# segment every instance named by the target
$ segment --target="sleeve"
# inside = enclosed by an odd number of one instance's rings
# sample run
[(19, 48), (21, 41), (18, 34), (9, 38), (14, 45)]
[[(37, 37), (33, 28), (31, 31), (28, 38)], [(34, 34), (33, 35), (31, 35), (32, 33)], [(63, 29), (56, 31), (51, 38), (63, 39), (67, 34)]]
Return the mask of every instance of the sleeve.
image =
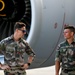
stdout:
[(3, 54), (5, 50), (5, 47), (3, 39), (0, 43), (0, 54)]
[(28, 55), (35, 57), (35, 54), (33, 50), (26, 41), (25, 43), (26, 47), (25, 50)]
[(60, 61), (61, 63), (61, 59), (60, 48), (61, 48), (60, 45), (58, 45), (56, 51), (55, 57), (55, 61)]

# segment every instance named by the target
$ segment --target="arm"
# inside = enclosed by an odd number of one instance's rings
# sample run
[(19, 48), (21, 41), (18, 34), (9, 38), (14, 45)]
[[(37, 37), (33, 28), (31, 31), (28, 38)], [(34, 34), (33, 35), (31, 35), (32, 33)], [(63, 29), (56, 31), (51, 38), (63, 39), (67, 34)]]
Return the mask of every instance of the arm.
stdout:
[(22, 68), (24, 69), (27, 69), (31, 64), (34, 58), (35, 57), (29, 56), (28, 59), (27, 64), (26, 62)]
[(59, 75), (60, 66), (60, 62), (59, 61), (55, 61), (55, 69), (56, 75)]
[(61, 58), (60, 49), (61, 51), (60, 46), (59, 44), (56, 50), (55, 61), (55, 72), (56, 74), (54, 75), (59, 75), (60, 66)]
[(0, 69), (2, 65), (0, 61)]
[(25, 51), (28, 55), (28, 59), (27, 64), (24, 64), (24, 68), (28, 68), (31, 64), (33, 61), (35, 57), (35, 54), (33, 50), (26, 41), (23, 41), (23, 42), (26, 46)]
[(29, 56), (28, 59), (28, 63), (30, 63), (31, 64), (34, 58), (33, 56)]
[(28, 63), (30, 63), (30, 65), (33, 61), (35, 57), (35, 54), (33, 50), (29, 45), (30, 44), (26, 43), (26, 49), (25, 49), (27, 54), (29, 55), (28, 59)]
[(24, 40), (22, 38), (22, 41), (25, 45), (26, 46), (25, 51), (31, 58), (32, 56), (34, 60), (35, 54), (35, 53), (28, 43)]
[(33, 50), (27, 42), (25, 42), (26, 47), (25, 50), (26, 52), (29, 56), (28, 61), (31, 61), (29, 60), (33, 61), (35, 56), (35, 52)]

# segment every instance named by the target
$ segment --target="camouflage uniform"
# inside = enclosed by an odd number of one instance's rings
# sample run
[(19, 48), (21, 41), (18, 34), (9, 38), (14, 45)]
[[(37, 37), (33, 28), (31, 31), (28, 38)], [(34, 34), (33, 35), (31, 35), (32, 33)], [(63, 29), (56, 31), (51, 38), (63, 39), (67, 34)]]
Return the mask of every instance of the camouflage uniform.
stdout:
[[(13, 74), (16, 75), (25, 75), (26, 74), (25, 70), (21, 68), (25, 63), (24, 60), (25, 51), (29, 56), (33, 56), (34, 58), (35, 55), (33, 51), (26, 41), (23, 39), (19, 39), (19, 42), (14, 41), (13, 36), (13, 35), (9, 37), (8, 37), (0, 42), (0, 51), (4, 56), (4, 64), (6, 64), (10, 66), (11, 68), (11, 70), (7, 70), (3, 71), (7, 74), (5, 75), (11, 75), (12, 74), (13, 75)], [(8, 73), (12, 73), (10, 74)]]
[(69, 45), (70, 44), (66, 41), (65, 41), (59, 44), (56, 51), (55, 62), (57, 60), (61, 62), (61, 68), (62, 66), (61, 71), (61, 75), (75, 75), (75, 40)]

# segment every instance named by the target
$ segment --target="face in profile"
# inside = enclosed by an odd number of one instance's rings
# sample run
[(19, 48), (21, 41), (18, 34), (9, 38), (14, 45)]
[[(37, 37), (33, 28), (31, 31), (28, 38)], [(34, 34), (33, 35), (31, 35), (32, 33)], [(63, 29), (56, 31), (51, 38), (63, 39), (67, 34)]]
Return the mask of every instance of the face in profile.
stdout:
[(18, 37), (22, 38), (22, 36), (23, 38), (26, 33), (26, 29), (27, 28), (23, 27), (19, 29), (18, 30)]
[(71, 39), (69, 38), (73, 37), (73, 31), (72, 33), (70, 29), (64, 29), (64, 33), (63, 31), (64, 37), (66, 39)]

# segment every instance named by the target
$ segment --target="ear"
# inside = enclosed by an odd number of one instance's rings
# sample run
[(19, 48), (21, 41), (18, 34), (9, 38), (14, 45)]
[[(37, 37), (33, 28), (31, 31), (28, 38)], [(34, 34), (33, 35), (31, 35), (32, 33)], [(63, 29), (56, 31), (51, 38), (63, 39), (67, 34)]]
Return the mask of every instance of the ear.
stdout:
[(74, 32), (71, 32), (71, 35), (74, 36)]
[(18, 29), (14, 30), (17, 32), (18, 32)]

